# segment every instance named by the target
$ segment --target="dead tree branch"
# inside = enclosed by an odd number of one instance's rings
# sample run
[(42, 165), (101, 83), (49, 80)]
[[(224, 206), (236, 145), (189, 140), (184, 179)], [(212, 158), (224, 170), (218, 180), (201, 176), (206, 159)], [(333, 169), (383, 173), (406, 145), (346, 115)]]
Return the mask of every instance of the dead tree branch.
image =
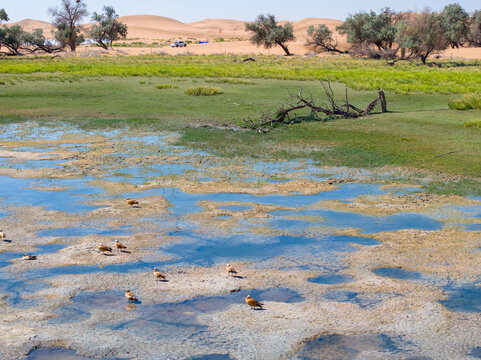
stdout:
[[(290, 98), (287, 105), (282, 105), (275, 113), (263, 113), (257, 123), (252, 120), (244, 121), (245, 126), (255, 129), (259, 129), (266, 126), (287, 125), (305, 121), (324, 121), (331, 120), (337, 117), (353, 118), (357, 118), (369, 115), (380, 102), (381, 104), (381, 112), (387, 112), (387, 105), (384, 91), (379, 88), (377, 97), (363, 109), (354, 106), (349, 100), (347, 88), (345, 102), (340, 104), (336, 101), (335, 96), (330, 83), (322, 83), (327, 105), (317, 105), (314, 100), (312, 94), (307, 98), (303, 95), (303, 89), (296, 95)], [(299, 116), (295, 115), (295, 111), (304, 110), (310, 110), (309, 116)]]

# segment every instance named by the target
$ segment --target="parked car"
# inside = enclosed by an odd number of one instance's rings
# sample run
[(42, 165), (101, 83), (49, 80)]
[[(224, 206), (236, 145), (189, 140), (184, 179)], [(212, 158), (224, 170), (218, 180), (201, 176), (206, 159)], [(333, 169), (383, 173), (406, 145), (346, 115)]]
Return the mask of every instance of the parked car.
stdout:
[(188, 45), (183, 41), (178, 41), (171, 43), (171, 47), (185, 47)]

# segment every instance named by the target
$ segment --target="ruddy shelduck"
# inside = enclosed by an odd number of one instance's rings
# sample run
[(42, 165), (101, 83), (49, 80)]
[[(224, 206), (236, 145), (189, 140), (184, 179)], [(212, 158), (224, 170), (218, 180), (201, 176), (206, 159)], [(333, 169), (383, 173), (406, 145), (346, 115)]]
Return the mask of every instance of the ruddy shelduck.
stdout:
[(236, 269), (229, 264), (226, 264), (226, 270), (229, 276), (233, 276), (238, 273)]
[(122, 243), (118, 240), (113, 241), (115, 242), (115, 245), (118, 250), (126, 249), (127, 247)]
[(135, 296), (130, 290), (126, 290), (125, 292), (125, 296), (128, 300), (130, 302), (137, 302), (138, 300)]
[(106, 252), (111, 252), (113, 251), (112, 248), (109, 247), (104, 245), (101, 243), (99, 243), (97, 247), (99, 251), (103, 253), (105, 255)]
[(164, 274), (160, 272), (157, 268), (154, 268), (153, 273), (154, 276), (159, 280), (167, 280)]
[(126, 198), (125, 201), (126, 199), (127, 204), (131, 206), (138, 205), (139, 203), (138, 201), (130, 198)]
[(258, 308), (263, 309), (263, 306), (264, 304), (250, 297), (250, 295), (248, 295), (245, 299), (245, 301), (251, 308), (252, 309)]

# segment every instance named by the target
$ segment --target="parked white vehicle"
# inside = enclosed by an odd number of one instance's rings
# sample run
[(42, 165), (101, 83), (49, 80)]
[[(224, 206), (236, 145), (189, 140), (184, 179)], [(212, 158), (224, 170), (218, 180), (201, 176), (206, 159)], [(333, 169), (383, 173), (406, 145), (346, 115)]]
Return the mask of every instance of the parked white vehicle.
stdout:
[(171, 47), (185, 47), (188, 45), (183, 41), (178, 41), (171, 43)]

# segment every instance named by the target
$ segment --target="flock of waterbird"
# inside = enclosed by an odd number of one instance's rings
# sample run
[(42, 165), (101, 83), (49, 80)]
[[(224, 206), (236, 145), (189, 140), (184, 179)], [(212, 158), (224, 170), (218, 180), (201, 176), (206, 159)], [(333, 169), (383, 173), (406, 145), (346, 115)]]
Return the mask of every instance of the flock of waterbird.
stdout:
[[(264, 309), (263, 306), (264, 304), (256, 300), (248, 295), (245, 299), (246, 304), (249, 305), (251, 309)], [(105, 255), (108, 253), (114, 253), (112, 248), (101, 243), (97, 244), (97, 248), (101, 254)], [(156, 279), (160, 281), (168, 281), (165, 275), (156, 268), (153, 269), (153, 274)], [(125, 291), (125, 296), (129, 302), (139, 302), (139, 300), (133, 293), (130, 289)], [(237, 270), (232, 266), (227, 263), (225, 268), (227, 272), (228, 276), (234, 277), (238, 274)], [(118, 240), (114, 240), (115, 248), (119, 251), (125, 252), (127, 248), (123, 243)], [(136, 200), (130, 198), (126, 198), (126, 203), (132, 207), (139, 206), (139, 202)], [(23, 260), (28, 261), (37, 260), (37, 256), (28, 254), (23, 254)], [(6, 235), (4, 231), (0, 229), (0, 238), (2, 241), (6, 241)]]

